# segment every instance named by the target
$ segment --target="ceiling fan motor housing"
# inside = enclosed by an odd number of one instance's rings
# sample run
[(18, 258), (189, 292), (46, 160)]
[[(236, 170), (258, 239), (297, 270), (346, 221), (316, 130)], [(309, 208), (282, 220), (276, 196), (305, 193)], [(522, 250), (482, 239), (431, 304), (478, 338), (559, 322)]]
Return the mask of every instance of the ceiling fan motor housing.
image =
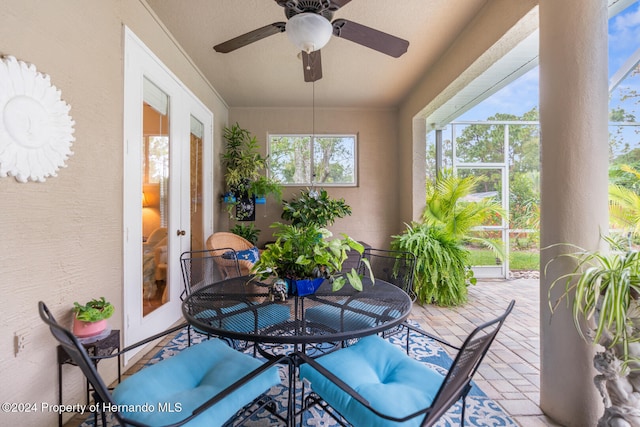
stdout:
[(301, 13), (314, 13), (324, 17), (330, 22), (333, 18), (334, 12), (338, 7), (331, 7), (331, 2), (328, 0), (277, 0), (278, 4), (285, 8), (285, 15), (288, 20), (292, 17)]

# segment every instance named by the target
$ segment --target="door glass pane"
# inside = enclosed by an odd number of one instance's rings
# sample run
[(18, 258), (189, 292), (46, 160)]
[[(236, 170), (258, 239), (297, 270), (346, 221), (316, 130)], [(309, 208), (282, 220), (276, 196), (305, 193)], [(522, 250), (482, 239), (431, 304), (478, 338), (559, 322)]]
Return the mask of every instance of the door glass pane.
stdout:
[(205, 249), (203, 197), (203, 137), (204, 125), (198, 120), (191, 115), (190, 150), (190, 212), (191, 250), (200, 250)]
[[(470, 230), (469, 234), (471, 238), (464, 244), (471, 253), (470, 264), (474, 266), (500, 265), (501, 262), (492, 248), (503, 248), (502, 235), (503, 218), (499, 215), (492, 213), (490, 209), (480, 208), (476, 214), (480, 222), (477, 228)], [(479, 207), (486, 203), (494, 203), (503, 208), (502, 193), (502, 169), (486, 168), (459, 168), (457, 172), (459, 177), (473, 176), (476, 181), (476, 186), (468, 196), (464, 197), (461, 201), (463, 208), (465, 202), (476, 202), (480, 203)]]
[(143, 269), (142, 273), (143, 315), (147, 315), (167, 301), (168, 289), (168, 236), (167, 229), (169, 222), (169, 122), (169, 97), (161, 89), (145, 78), (144, 82), (143, 113), (142, 168), (142, 196), (143, 210), (142, 218), (143, 240)]

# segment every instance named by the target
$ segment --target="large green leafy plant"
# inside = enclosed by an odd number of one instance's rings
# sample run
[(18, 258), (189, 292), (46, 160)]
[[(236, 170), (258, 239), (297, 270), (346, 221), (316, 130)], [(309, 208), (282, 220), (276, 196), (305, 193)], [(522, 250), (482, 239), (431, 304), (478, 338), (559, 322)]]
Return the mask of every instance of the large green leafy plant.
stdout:
[(433, 303), (443, 306), (454, 306), (462, 304), (467, 301), (467, 289), (468, 283), (476, 283), (468, 264), (470, 252), (460, 245), (459, 241), (453, 238), (442, 229), (425, 224), (413, 223), (401, 235), (393, 236), (392, 248), (410, 252), (416, 256), (416, 262), (414, 274), (414, 286), (418, 299), (422, 303)]
[(474, 177), (458, 177), (448, 171), (439, 175), (435, 183), (428, 183), (426, 190), (426, 203), (421, 222), (415, 222), (408, 226), (401, 235), (393, 236), (392, 247), (399, 250), (409, 251), (417, 255), (414, 279), (415, 290), (421, 303), (434, 303), (444, 306), (462, 305), (467, 299), (467, 286), (476, 282), (469, 264), (470, 253), (464, 245), (471, 242), (479, 243), (492, 249), (498, 258), (504, 258), (504, 252), (500, 244), (492, 240), (473, 235), (474, 228), (484, 224), (488, 219), (502, 215), (503, 211), (499, 203), (489, 199), (478, 201), (468, 201), (464, 200), (477, 188), (478, 180)]
[(344, 234), (339, 238), (329, 239), (333, 236), (329, 230), (313, 225), (302, 226), (277, 223), (270, 225), (277, 230), (273, 234), (277, 238), (274, 243), (268, 244), (255, 265), (253, 270), (257, 278), (261, 280), (272, 278), (305, 279), (322, 277), (332, 281), (334, 291), (342, 288), (348, 281), (355, 290), (362, 290), (362, 281), (357, 272), (353, 269), (344, 276), (340, 274), (343, 262), (347, 259), (347, 251), (354, 250), (362, 254), (364, 250), (363, 245)]
[(351, 209), (344, 199), (335, 199), (329, 196), (326, 190), (313, 188), (302, 190), (299, 196), (289, 201), (283, 201), (283, 208), (282, 219), (290, 221), (295, 225), (316, 225), (319, 227), (326, 227), (332, 225), (336, 219), (351, 215)]

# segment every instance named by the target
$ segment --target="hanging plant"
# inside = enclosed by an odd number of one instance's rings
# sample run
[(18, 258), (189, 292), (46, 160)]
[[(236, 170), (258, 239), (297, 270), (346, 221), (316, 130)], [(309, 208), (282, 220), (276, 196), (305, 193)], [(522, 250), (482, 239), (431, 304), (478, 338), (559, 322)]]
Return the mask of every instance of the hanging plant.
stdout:
[(282, 219), (290, 221), (294, 225), (316, 225), (322, 228), (332, 225), (336, 219), (351, 215), (351, 207), (346, 203), (344, 199), (334, 199), (329, 196), (326, 190), (323, 189), (317, 190), (313, 188), (302, 190), (300, 196), (289, 201), (283, 201), (283, 208)]
[[(282, 195), (282, 188), (279, 182), (266, 176), (266, 171), (268, 167), (268, 157), (263, 157), (259, 152), (260, 147), (255, 136), (251, 136), (248, 130), (242, 128), (236, 122), (233, 126), (224, 128), (223, 136), (226, 141), (225, 152), (222, 157), (223, 165), (226, 169), (225, 175), (226, 191), (223, 198), (227, 205), (229, 215), (233, 217), (233, 209), (240, 204), (241, 209), (236, 209), (236, 220), (246, 220), (254, 211), (254, 204), (253, 200), (256, 195), (265, 196), (270, 194), (280, 200)], [(248, 209), (247, 204), (251, 204), (252, 208)]]

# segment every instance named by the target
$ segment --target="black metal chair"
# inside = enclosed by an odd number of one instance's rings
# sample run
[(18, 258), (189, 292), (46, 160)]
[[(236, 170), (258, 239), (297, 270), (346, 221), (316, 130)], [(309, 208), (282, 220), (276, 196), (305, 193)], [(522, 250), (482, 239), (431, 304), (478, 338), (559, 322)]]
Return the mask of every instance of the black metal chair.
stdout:
[(230, 248), (220, 248), (215, 251), (207, 250), (200, 250), (183, 252), (180, 257), (180, 261), (183, 283), (183, 291), (181, 295), (181, 300), (192, 292), (202, 286), (219, 282), (228, 278), (240, 276), (240, 269), (235, 249)]
[[(464, 425), (466, 397), (472, 387), (471, 380), (516, 301), (512, 300), (505, 312), (495, 319), (477, 327), (466, 339), (461, 347), (451, 346), (458, 351), (455, 359), (444, 377), (436, 371), (412, 358), (397, 346), (377, 336), (364, 337), (356, 344), (315, 359), (298, 352), (295, 357), (303, 363), (300, 367), (300, 378), (310, 381), (312, 392), (305, 397), (303, 411), (318, 404), (342, 425), (375, 426), (387, 425), (391, 422), (403, 422), (408, 421), (407, 425), (431, 426), (457, 402), (462, 399), (461, 425)], [(413, 328), (414, 332), (425, 333), (417, 328)]]
[(39, 301), (39, 312), (42, 319), (49, 327), (52, 334), (73, 361), (82, 371), (93, 388), (93, 394), (97, 408), (101, 409), (102, 426), (106, 426), (106, 412), (112, 412), (120, 426), (133, 426), (140, 427), (165, 425), (175, 427), (185, 425), (225, 425), (237, 422), (239, 418), (246, 420), (263, 408), (269, 409), (274, 415), (283, 420), (275, 411), (275, 402), (265, 394), (271, 387), (281, 383), (277, 363), (286, 362), (285, 358), (277, 359), (264, 364), (257, 359), (232, 349), (219, 340), (211, 340), (191, 346), (177, 354), (143, 369), (125, 379), (111, 392), (99, 374), (93, 361), (117, 356), (186, 327), (181, 325), (136, 343), (108, 356), (90, 357), (78, 339), (68, 330), (60, 326), (44, 303)]
[[(360, 258), (368, 260), (375, 279), (380, 279), (393, 284), (401, 288), (415, 301), (417, 296), (413, 288), (414, 270), (416, 262), (416, 258), (414, 254), (410, 252), (378, 249), (374, 248), (366, 248)], [(360, 267), (360, 273), (366, 276), (370, 273), (363, 264)]]

